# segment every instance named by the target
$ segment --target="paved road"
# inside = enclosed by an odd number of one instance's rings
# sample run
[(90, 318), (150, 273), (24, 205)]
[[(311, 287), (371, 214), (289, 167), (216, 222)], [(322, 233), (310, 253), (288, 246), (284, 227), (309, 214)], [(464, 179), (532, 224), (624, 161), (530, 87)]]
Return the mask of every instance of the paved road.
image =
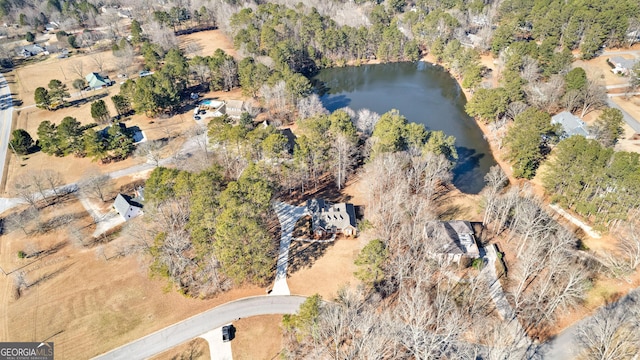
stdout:
[(0, 121), (3, 121), (0, 125), (0, 180), (4, 174), (4, 170), (9, 143), (12, 124), (13, 108), (13, 104), (10, 87), (2, 74), (0, 74)]
[(614, 102), (609, 96), (607, 99), (607, 104), (609, 107), (619, 109), (622, 113), (625, 121), (636, 133), (640, 133), (640, 123), (629, 114), (623, 109)]
[(622, 55), (633, 55), (637, 57), (640, 55), (640, 50), (623, 50), (621, 51), (606, 51), (602, 52), (599, 56)]
[(209, 332), (214, 329), (238, 319), (259, 315), (278, 314), (289, 314), (296, 313), (306, 298), (301, 296), (260, 296), (245, 298), (225, 304), (199, 314), (108, 352), (94, 359), (109, 360), (121, 359), (125, 360), (144, 359), (167, 350), (173, 347)]
[(281, 238), (277, 263), (277, 269), (275, 281), (270, 295), (289, 295), (290, 291), (286, 281), (286, 277), (289, 259), (289, 249), (292, 238), (293, 231), (296, 223), (299, 218), (307, 214), (307, 208), (298, 206), (298, 207), (281, 202), (277, 202), (273, 204), (279, 221), (281, 225)]
[(608, 97), (616, 97), (629, 96), (633, 96), (640, 95), (640, 92), (633, 92), (629, 93), (622, 93), (612, 94), (608, 94)]

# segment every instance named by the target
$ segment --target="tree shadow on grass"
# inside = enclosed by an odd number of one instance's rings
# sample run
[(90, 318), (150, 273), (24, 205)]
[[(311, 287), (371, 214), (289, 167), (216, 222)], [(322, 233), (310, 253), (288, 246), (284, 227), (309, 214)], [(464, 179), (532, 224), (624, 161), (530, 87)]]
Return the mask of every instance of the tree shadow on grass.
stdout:
[(309, 182), (306, 186), (304, 193), (298, 188), (294, 189), (291, 191), (285, 190), (276, 195), (282, 201), (291, 204), (304, 204), (308, 199), (319, 198), (332, 202), (348, 202), (351, 198), (349, 194), (344, 194), (338, 189), (332, 176), (326, 175), (319, 179), (317, 183)]
[(71, 267), (74, 263), (70, 263), (62, 266), (56, 270), (52, 272), (44, 274), (36, 280), (28, 285), (29, 288), (38, 285), (59, 275)]
[(302, 269), (311, 267), (318, 259), (324, 255), (329, 248), (333, 246), (335, 242), (325, 242), (321, 243), (317, 242), (310, 242), (292, 241), (289, 250), (289, 264), (287, 273), (290, 275)]

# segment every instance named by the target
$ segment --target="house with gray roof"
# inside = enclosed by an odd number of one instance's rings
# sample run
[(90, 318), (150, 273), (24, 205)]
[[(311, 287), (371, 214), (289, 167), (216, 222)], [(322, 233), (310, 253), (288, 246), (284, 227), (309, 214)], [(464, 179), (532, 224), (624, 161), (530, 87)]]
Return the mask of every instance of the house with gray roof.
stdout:
[(616, 74), (627, 76), (630, 75), (630, 71), (639, 60), (640, 59), (626, 59), (620, 56), (615, 56), (607, 59), (608, 64), (612, 67), (611, 71)]
[(341, 233), (347, 236), (353, 236), (357, 235), (357, 231), (355, 213), (355, 209), (353, 204), (343, 203), (330, 203), (322, 199), (312, 199), (307, 201), (307, 206), (312, 218), (312, 230), (316, 236), (324, 236), (328, 234), (336, 234)]
[(584, 121), (578, 117), (567, 111), (562, 112), (557, 114), (552, 117), (551, 122), (553, 124), (560, 124), (562, 128), (564, 133), (561, 137), (564, 138), (570, 137), (574, 135), (578, 135), (583, 136), (587, 138), (591, 138)]
[(226, 114), (230, 116), (231, 118), (238, 119), (241, 117), (242, 113), (245, 109), (244, 108), (244, 102), (241, 100), (229, 100), (225, 101), (225, 106), (224, 110)]
[(142, 214), (142, 204), (139, 203), (137, 198), (131, 198), (130, 196), (122, 194), (118, 194), (114, 202), (113, 207), (123, 218), (126, 222), (131, 219)]
[(107, 77), (104, 77), (99, 74), (95, 72), (92, 72), (85, 77), (86, 82), (88, 83), (88, 87), (93, 90), (100, 89), (109, 86), (111, 86), (114, 82)]
[(26, 58), (33, 56), (40, 55), (38, 54), (43, 54), (47, 55), (49, 53), (48, 52), (45, 47), (41, 46), (37, 44), (30, 44), (32, 45), (23, 46), (16, 49), (18, 55), (22, 56)]
[(475, 236), (475, 232), (469, 221), (454, 220), (452, 221), (431, 221), (426, 224), (424, 230), (424, 236), (433, 257), (440, 262), (447, 263), (454, 262), (458, 264), (463, 257), (471, 259), (478, 258), (480, 255)]

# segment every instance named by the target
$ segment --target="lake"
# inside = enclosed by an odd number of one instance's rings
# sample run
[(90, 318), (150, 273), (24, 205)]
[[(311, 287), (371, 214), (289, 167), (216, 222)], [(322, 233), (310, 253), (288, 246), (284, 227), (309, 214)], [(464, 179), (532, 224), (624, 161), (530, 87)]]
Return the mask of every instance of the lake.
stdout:
[(330, 112), (345, 107), (349, 107), (356, 111), (362, 108), (367, 108), (380, 114), (396, 109), (410, 121), (425, 125), (430, 130), (440, 130), (455, 137), (459, 159), (453, 170), (453, 184), (464, 193), (478, 193), (484, 186), (484, 176), (492, 165), (496, 164), (488, 144), (474, 119), (465, 114), (466, 97), (450, 74), (440, 67), (424, 62), (416, 63), (397, 63), (324, 69), (312, 79), (324, 105)]

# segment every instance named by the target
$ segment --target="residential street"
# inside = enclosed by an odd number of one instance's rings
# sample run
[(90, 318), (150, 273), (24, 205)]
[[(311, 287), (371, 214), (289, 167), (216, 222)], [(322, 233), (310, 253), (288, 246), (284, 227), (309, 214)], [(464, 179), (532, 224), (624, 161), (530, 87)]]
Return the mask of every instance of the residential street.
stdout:
[(4, 76), (0, 72), (0, 121), (2, 121), (0, 132), (0, 178), (3, 176), (7, 153), (8, 151), (12, 125), (13, 105), (12, 97), (10, 88)]
[(120, 359), (125, 360), (144, 359), (167, 350), (182, 343), (203, 335), (213, 330), (240, 318), (262, 315), (275, 314), (295, 314), (306, 298), (301, 296), (259, 296), (245, 298), (224, 304), (175, 324), (101, 355), (94, 359), (111, 360)]
[(608, 95), (607, 102), (608, 107), (619, 109), (622, 113), (625, 121), (636, 133), (640, 133), (640, 121), (639, 123), (637, 119), (635, 119), (623, 109), (610, 99), (611, 95)]

